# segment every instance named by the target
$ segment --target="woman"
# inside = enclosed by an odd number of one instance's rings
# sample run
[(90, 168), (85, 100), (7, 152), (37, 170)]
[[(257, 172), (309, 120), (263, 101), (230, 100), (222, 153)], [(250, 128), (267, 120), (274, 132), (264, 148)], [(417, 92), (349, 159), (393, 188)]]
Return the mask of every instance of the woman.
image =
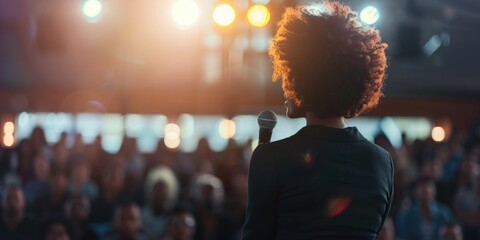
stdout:
[(286, 9), (275, 37), (271, 43), (270, 53), (274, 67), (273, 79), (281, 79), (286, 100), (287, 115), (292, 118), (305, 117), (307, 125), (291, 137), (275, 142), (259, 145), (252, 155), (249, 174), (249, 201), (242, 239), (292, 239), (296, 240), (311, 239), (376, 239), (390, 208), (393, 191), (392, 186), (393, 166), (390, 154), (364, 138), (355, 127), (346, 127), (345, 118), (352, 118), (376, 106), (381, 96), (386, 66), (385, 50), (387, 45), (382, 43), (378, 31), (370, 27), (361, 25), (356, 18), (356, 13), (343, 4), (326, 2), (318, 5)]

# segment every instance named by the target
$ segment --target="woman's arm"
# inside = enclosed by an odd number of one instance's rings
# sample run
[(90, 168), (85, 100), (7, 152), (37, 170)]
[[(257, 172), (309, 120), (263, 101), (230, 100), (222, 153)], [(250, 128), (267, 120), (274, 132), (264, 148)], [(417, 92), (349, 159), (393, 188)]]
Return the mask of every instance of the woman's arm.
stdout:
[(264, 240), (275, 239), (276, 231), (276, 208), (277, 204), (276, 181), (277, 175), (271, 155), (266, 152), (265, 145), (257, 147), (252, 155), (250, 163), (248, 181), (248, 202), (246, 216), (246, 221), (243, 230), (243, 240), (256, 240), (260, 239)]

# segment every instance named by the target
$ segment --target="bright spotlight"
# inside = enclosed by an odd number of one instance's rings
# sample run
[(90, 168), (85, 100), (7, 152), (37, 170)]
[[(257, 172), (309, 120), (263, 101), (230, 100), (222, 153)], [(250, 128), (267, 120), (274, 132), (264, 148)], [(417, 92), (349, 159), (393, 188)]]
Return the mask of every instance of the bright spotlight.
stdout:
[(234, 137), (234, 136), (236, 132), (236, 125), (234, 121), (229, 119), (225, 119), (221, 121), (219, 127), (219, 132), (222, 137), (226, 139), (230, 139), (230, 138)]
[(262, 27), (266, 25), (269, 22), (270, 18), (270, 13), (266, 6), (262, 5), (254, 5), (248, 10), (247, 14), (247, 18), (249, 23), (253, 26), (258, 27)]
[(360, 20), (365, 23), (370, 25), (375, 23), (379, 20), (380, 16), (378, 9), (372, 6), (366, 6), (360, 13)]
[(216, 23), (221, 26), (227, 26), (231, 24), (235, 19), (236, 15), (234, 10), (233, 7), (227, 4), (220, 4), (214, 9), (213, 14), (213, 18)]
[(438, 126), (433, 128), (431, 133), (432, 139), (436, 142), (441, 142), (445, 139), (446, 135), (444, 128)]
[(84, 15), (90, 18), (95, 18), (99, 16), (101, 12), (103, 7), (101, 2), (97, 0), (88, 0), (84, 3), (83, 7), (83, 11)]
[(195, 23), (197, 20), (199, 16), (199, 8), (198, 6), (194, 1), (190, 0), (178, 0), (173, 6), (172, 11), (172, 15), (175, 22), (182, 27), (187, 27)]

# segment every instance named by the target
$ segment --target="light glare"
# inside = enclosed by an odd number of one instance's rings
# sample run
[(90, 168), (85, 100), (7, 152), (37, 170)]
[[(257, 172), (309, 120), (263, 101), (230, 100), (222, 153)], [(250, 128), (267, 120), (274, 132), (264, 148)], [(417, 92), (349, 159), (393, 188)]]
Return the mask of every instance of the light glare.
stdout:
[(372, 6), (366, 6), (360, 13), (360, 20), (365, 23), (370, 25), (375, 23), (379, 20), (380, 16), (378, 9)]
[(10, 147), (13, 146), (14, 142), (14, 138), (12, 134), (8, 134), (4, 135), (3, 139), (3, 143), (6, 147)]
[(444, 129), (441, 127), (437, 126), (432, 129), (432, 134), (431, 132), (432, 139), (436, 142), (442, 142), (445, 138), (446, 134)]
[(234, 136), (236, 132), (236, 125), (234, 121), (229, 119), (225, 119), (220, 122), (219, 129), (220, 136), (226, 139), (230, 139), (230, 138), (234, 137)]
[(270, 13), (266, 6), (262, 5), (254, 5), (248, 10), (247, 15), (247, 19), (249, 23), (253, 26), (258, 27), (262, 27), (266, 25), (269, 22), (270, 18)]
[(227, 4), (220, 4), (214, 9), (213, 14), (213, 18), (216, 23), (221, 26), (227, 26), (231, 24), (235, 19), (236, 15), (234, 10), (233, 7)]
[(4, 130), (3, 128), (4, 134), (13, 134), (15, 129), (14, 123), (10, 121), (6, 122), (4, 125)]
[(186, 27), (190, 26), (196, 22), (199, 16), (199, 10), (198, 6), (194, 1), (190, 0), (178, 0), (173, 6), (172, 11), (172, 15), (175, 22), (182, 27)]
[(83, 7), (83, 11), (84, 15), (90, 18), (93, 18), (98, 17), (102, 10), (102, 3), (97, 0), (88, 0), (84, 3)]

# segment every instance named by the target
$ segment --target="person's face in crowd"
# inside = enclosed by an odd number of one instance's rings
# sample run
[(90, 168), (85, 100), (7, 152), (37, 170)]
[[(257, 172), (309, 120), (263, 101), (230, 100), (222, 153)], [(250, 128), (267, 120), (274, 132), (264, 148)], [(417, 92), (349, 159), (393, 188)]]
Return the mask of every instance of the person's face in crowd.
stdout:
[(432, 202), (434, 200), (436, 192), (436, 190), (435, 186), (433, 182), (423, 182), (425, 183), (420, 183), (417, 187), (417, 197), (420, 202), (424, 204), (428, 204)]
[(88, 217), (90, 210), (90, 203), (88, 198), (84, 196), (79, 196), (71, 199), (71, 200), (68, 204), (67, 202), (67, 207), (66, 209), (67, 215), (71, 220), (78, 221), (86, 220)]
[(393, 223), (391, 219), (389, 218), (387, 218), (379, 234), (378, 239), (379, 240), (394, 240), (395, 238), (395, 231)]
[(20, 188), (11, 188), (13, 189), (8, 189), (5, 193), (4, 198), (3, 196), (2, 206), (4, 214), (7, 218), (13, 218), (20, 217), (23, 212), (25, 205), (24, 193), (23, 192)]
[(66, 174), (58, 172), (60, 173), (57, 173), (52, 176), (50, 176), (50, 181), (49, 183), (53, 193), (59, 193), (65, 191), (66, 186), (67, 182)]
[(443, 165), (442, 160), (438, 159), (440, 158), (435, 158), (435, 159), (427, 161), (423, 164), (423, 175), (436, 180), (440, 179), (442, 175), (443, 171)]
[(462, 176), (464, 176), (475, 179), (479, 174), (479, 167), (478, 158), (474, 155), (470, 155), (466, 157), (466, 158), (462, 163), (461, 168)]
[(73, 182), (80, 183), (87, 183), (90, 178), (90, 169), (88, 165), (83, 163), (77, 163), (79, 164), (75, 164), (72, 170), (72, 178)]
[(39, 180), (48, 180), (48, 178), (50, 171), (50, 165), (49, 161), (45, 155), (43, 154), (38, 154), (35, 158), (34, 165), (34, 169), (35, 177)]
[(169, 227), (169, 231), (171, 236), (173, 240), (189, 240), (193, 239), (194, 234), (195, 230), (195, 221), (191, 213), (185, 212), (180, 212), (182, 213), (178, 213), (173, 216), (172, 221)]
[(167, 184), (163, 181), (158, 181), (155, 185), (153, 189), (152, 197), (153, 207), (156, 213), (157, 212), (161, 212), (165, 211), (166, 206), (168, 199), (168, 188)]
[(58, 166), (63, 166), (67, 163), (67, 159), (69, 154), (69, 150), (66, 147), (62, 146), (58, 146), (54, 149), (55, 159), (54, 157), (55, 164), (60, 165)]
[(133, 239), (136, 235), (141, 226), (140, 211), (138, 207), (134, 205), (127, 205), (129, 206), (124, 206), (117, 210), (118, 211), (116, 215), (115, 224), (118, 232), (122, 236), (128, 239)]
[(46, 235), (46, 239), (44, 240), (69, 240), (70, 238), (66, 229), (65, 226), (59, 223), (55, 223), (51, 225), (50, 225)]
[(442, 226), (440, 229), (440, 240), (463, 240), (462, 232), (459, 226), (457, 225), (453, 226)]
[(103, 182), (104, 190), (109, 191), (119, 191), (123, 188), (124, 182), (124, 175), (123, 168), (117, 166), (115, 167), (110, 168), (112, 169), (108, 169), (103, 178)]

